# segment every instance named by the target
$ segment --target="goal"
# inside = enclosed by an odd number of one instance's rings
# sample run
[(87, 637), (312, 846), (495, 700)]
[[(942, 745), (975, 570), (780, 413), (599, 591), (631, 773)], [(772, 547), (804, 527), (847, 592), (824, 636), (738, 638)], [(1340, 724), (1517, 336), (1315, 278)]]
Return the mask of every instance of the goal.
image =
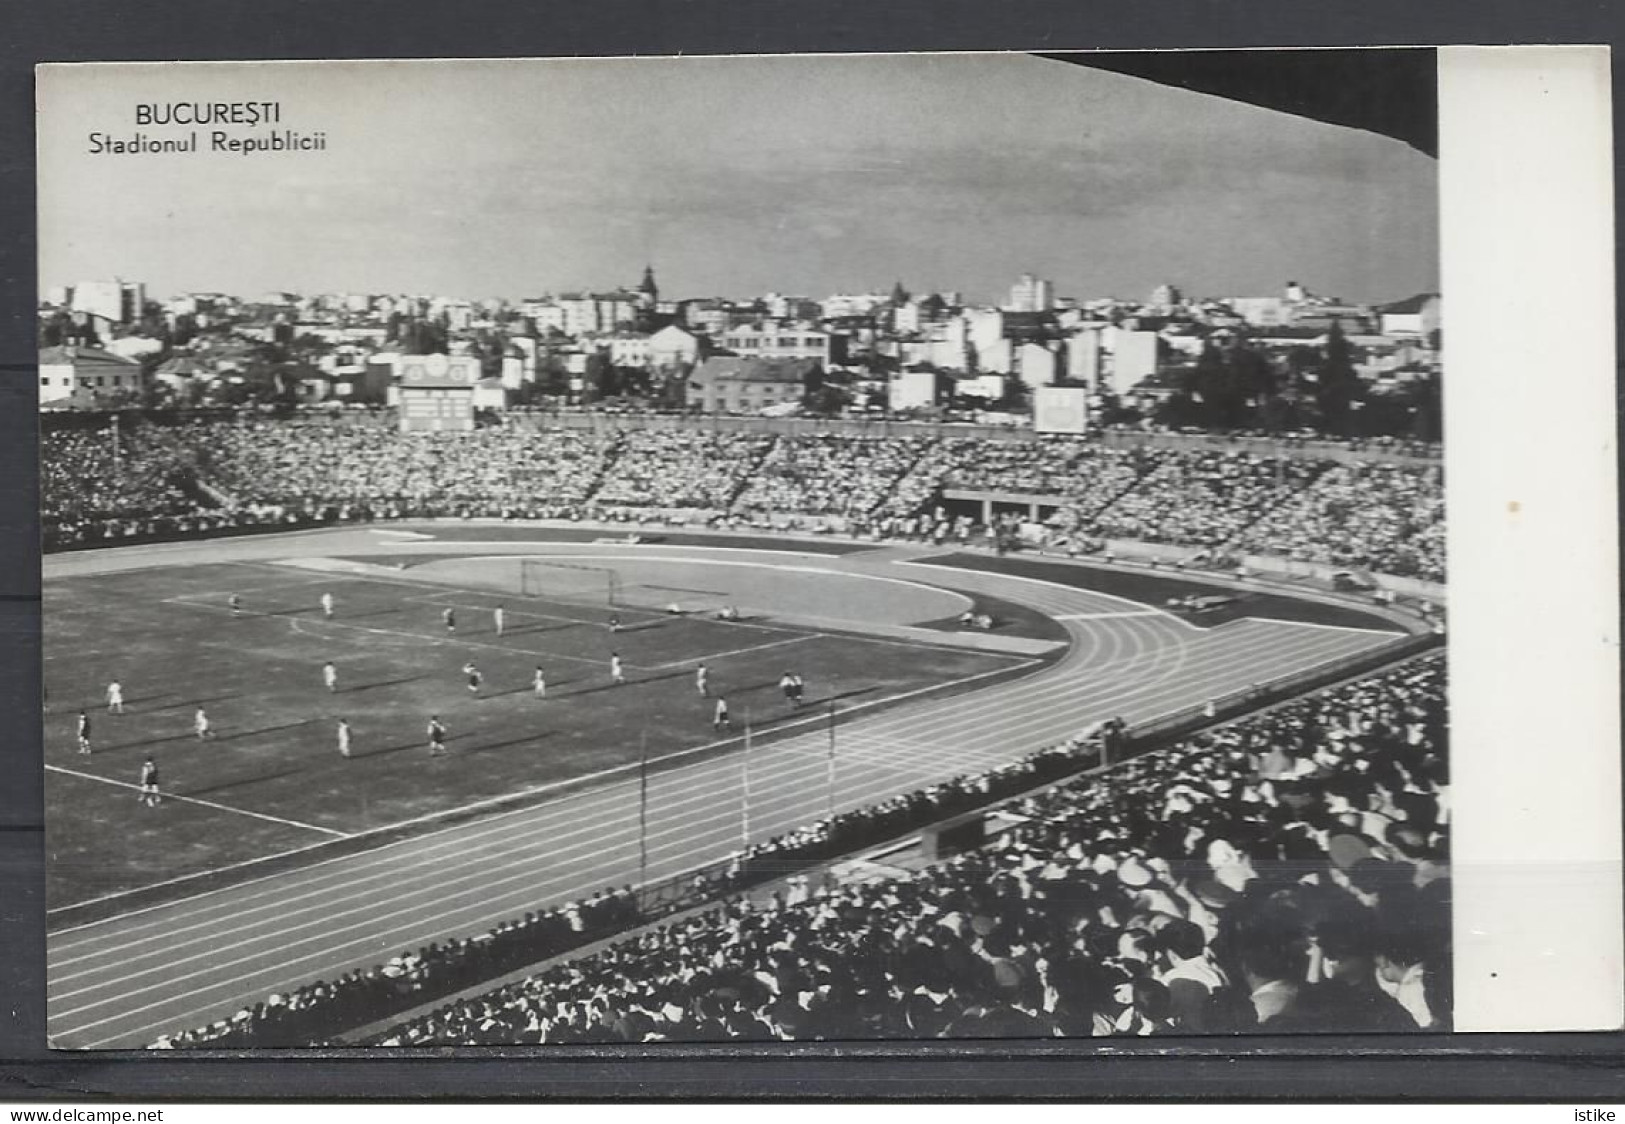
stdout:
[(615, 568), (548, 559), (522, 559), (520, 567), (520, 591), (522, 596), (591, 602), (596, 604), (617, 605), (621, 599), (621, 584), (619, 575)]

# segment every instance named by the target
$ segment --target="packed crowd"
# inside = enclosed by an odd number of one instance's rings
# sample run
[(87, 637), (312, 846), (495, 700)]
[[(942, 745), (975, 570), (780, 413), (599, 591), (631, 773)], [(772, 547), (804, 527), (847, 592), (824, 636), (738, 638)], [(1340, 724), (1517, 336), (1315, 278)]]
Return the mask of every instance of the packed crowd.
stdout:
[(1419, 471), (1382, 463), (1335, 465), (1291, 501), (1268, 512), (1231, 544), (1238, 549), (1319, 563), (1367, 568), (1381, 572), (1438, 581), (1444, 580), (1443, 485), (1439, 468)]
[(1451, 1012), (1449, 826), (1444, 659), (1434, 654), (1373, 678), (1325, 691), (1127, 762), (1114, 770), (1021, 800), (1010, 809), (1023, 820), (990, 845), (910, 876), (815, 887), (799, 877), (766, 900), (737, 899), (416, 1019), (381, 1038), (384, 1045), (1140, 1035), (1228, 1032), (1407, 1031), (1448, 1028)]
[(1266, 511), (1315, 478), (1326, 466), (1319, 461), (1259, 457), (1251, 453), (1205, 451), (1165, 451), (1156, 458), (1156, 466), (1115, 502), (1088, 521), (1100, 536), (1213, 547), (1224, 545)]
[(924, 438), (849, 438), (832, 435), (780, 436), (739, 495), (736, 506), (746, 511), (787, 512), (810, 516), (867, 514), (893, 494), (899, 483), (933, 442)]
[(61, 528), (65, 534), (117, 537), (131, 517), (167, 519), (190, 514), (196, 505), (176, 481), (180, 475), (190, 470), (184, 447), (169, 431), (149, 427), (116, 438), (106, 431), (68, 430), (43, 434), (40, 483), (42, 508), (50, 528)]
[(473, 938), (433, 943), (369, 969), (348, 972), (331, 981), (319, 980), (285, 993), (271, 993), (264, 1000), (206, 1026), (158, 1038), (149, 1048), (158, 1049), (310, 1045), (330, 1039), (334, 1035), (453, 993), (521, 967), (620, 932), (640, 920), (636, 898), (630, 889), (602, 892), (581, 903), (524, 915)]
[(465, 434), (430, 433), (404, 434), (381, 427), (302, 425), (264, 422), (250, 425), (215, 425), (200, 443), (200, 468), (228, 494), (258, 503), (310, 508), (336, 504), (365, 505), (375, 510), (415, 511), (475, 506), (483, 513), (527, 508), (543, 496), (551, 504), (580, 504), (594, 488), (604, 467), (608, 450), (580, 431), (485, 428)]
[(1193, 546), (1228, 556), (1252, 552), (1433, 580), (1444, 576), (1443, 485), (1438, 467), (1264, 457), (1242, 450), (1107, 446), (1073, 439), (998, 442), (913, 436), (772, 435), (671, 429), (626, 431), (500, 426), (456, 434), (402, 434), (385, 425), (357, 426), (325, 422), (217, 421), (180, 426), (127, 425), (116, 467), (108, 430), (75, 430), (45, 434), (43, 487), (46, 542), (51, 549), (147, 534), (203, 532), (219, 528), (411, 517), (561, 518), (659, 524), (773, 527), (961, 542), (980, 532), (963, 512), (936, 515), (944, 490), (964, 489), (1059, 498), (1065, 504), (1052, 523), (1073, 542), (1124, 539)]
[(771, 436), (742, 433), (714, 433), (679, 430), (635, 430), (620, 438), (612, 470), (605, 473), (594, 501), (604, 507), (635, 506), (720, 512), (728, 509), (774, 441)]

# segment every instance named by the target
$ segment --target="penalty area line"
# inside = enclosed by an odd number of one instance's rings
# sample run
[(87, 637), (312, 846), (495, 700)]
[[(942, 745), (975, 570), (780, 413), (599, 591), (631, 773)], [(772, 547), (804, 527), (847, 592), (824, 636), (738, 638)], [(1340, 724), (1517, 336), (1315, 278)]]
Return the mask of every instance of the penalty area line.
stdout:
[[(353, 838), (349, 833), (202, 799), (179, 794), (162, 793), (160, 799), (189, 803), (227, 812), (251, 817), (339, 838)], [(136, 784), (50, 764), (44, 767), (50, 771), (124, 788), (131, 791), (140, 792), (140, 786)]]

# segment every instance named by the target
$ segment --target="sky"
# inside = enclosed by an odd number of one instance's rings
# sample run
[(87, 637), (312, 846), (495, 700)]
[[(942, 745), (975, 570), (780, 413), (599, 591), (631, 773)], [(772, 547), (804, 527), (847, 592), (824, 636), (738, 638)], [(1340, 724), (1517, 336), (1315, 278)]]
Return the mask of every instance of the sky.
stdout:
[[(968, 300), (998, 300), (1022, 272), (1052, 279), (1060, 296), (1143, 298), (1164, 281), (1192, 295), (1273, 295), (1293, 279), (1315, 292), (1361, 302), (1391, 301), (1438, 287), (1437, 162), (1393, 139), (1030, 55), (1004, 54), (426, 62), (71, 65), (44, 69), (38, 82), (41, 288), (114, 277), (145, 282), (154, 297), (189, 291), (418, 293), (477, 299), (632, 286), (652, 263), (665, 298), (885, 291), (898, 279), (911, 291), (960, 290)], [(278, 100), (284, 129), (327, 135), (325, 152), (92, 155), (87, 135), (174, 137), (189, 130), (134, 125), (137, 103)], [(267, 128), (227, 127), (235, 135), (265, 135)]]

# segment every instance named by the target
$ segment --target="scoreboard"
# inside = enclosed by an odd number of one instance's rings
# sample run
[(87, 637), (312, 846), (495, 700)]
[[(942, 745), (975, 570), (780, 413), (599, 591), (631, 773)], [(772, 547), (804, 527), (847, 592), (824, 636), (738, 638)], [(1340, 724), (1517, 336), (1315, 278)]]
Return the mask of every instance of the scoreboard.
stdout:
[(482, 373), (477, 357), (436, 355), (404, 356), (399, 361), (399, 425), (403, 432), (472, 430), (474, 426), (474, 391)]
[(1040, 434), (1082, 434), (1088, 429), (1088, 391), (1081, 387), (1037, 387), (1034, 392), (1034, 430)]

